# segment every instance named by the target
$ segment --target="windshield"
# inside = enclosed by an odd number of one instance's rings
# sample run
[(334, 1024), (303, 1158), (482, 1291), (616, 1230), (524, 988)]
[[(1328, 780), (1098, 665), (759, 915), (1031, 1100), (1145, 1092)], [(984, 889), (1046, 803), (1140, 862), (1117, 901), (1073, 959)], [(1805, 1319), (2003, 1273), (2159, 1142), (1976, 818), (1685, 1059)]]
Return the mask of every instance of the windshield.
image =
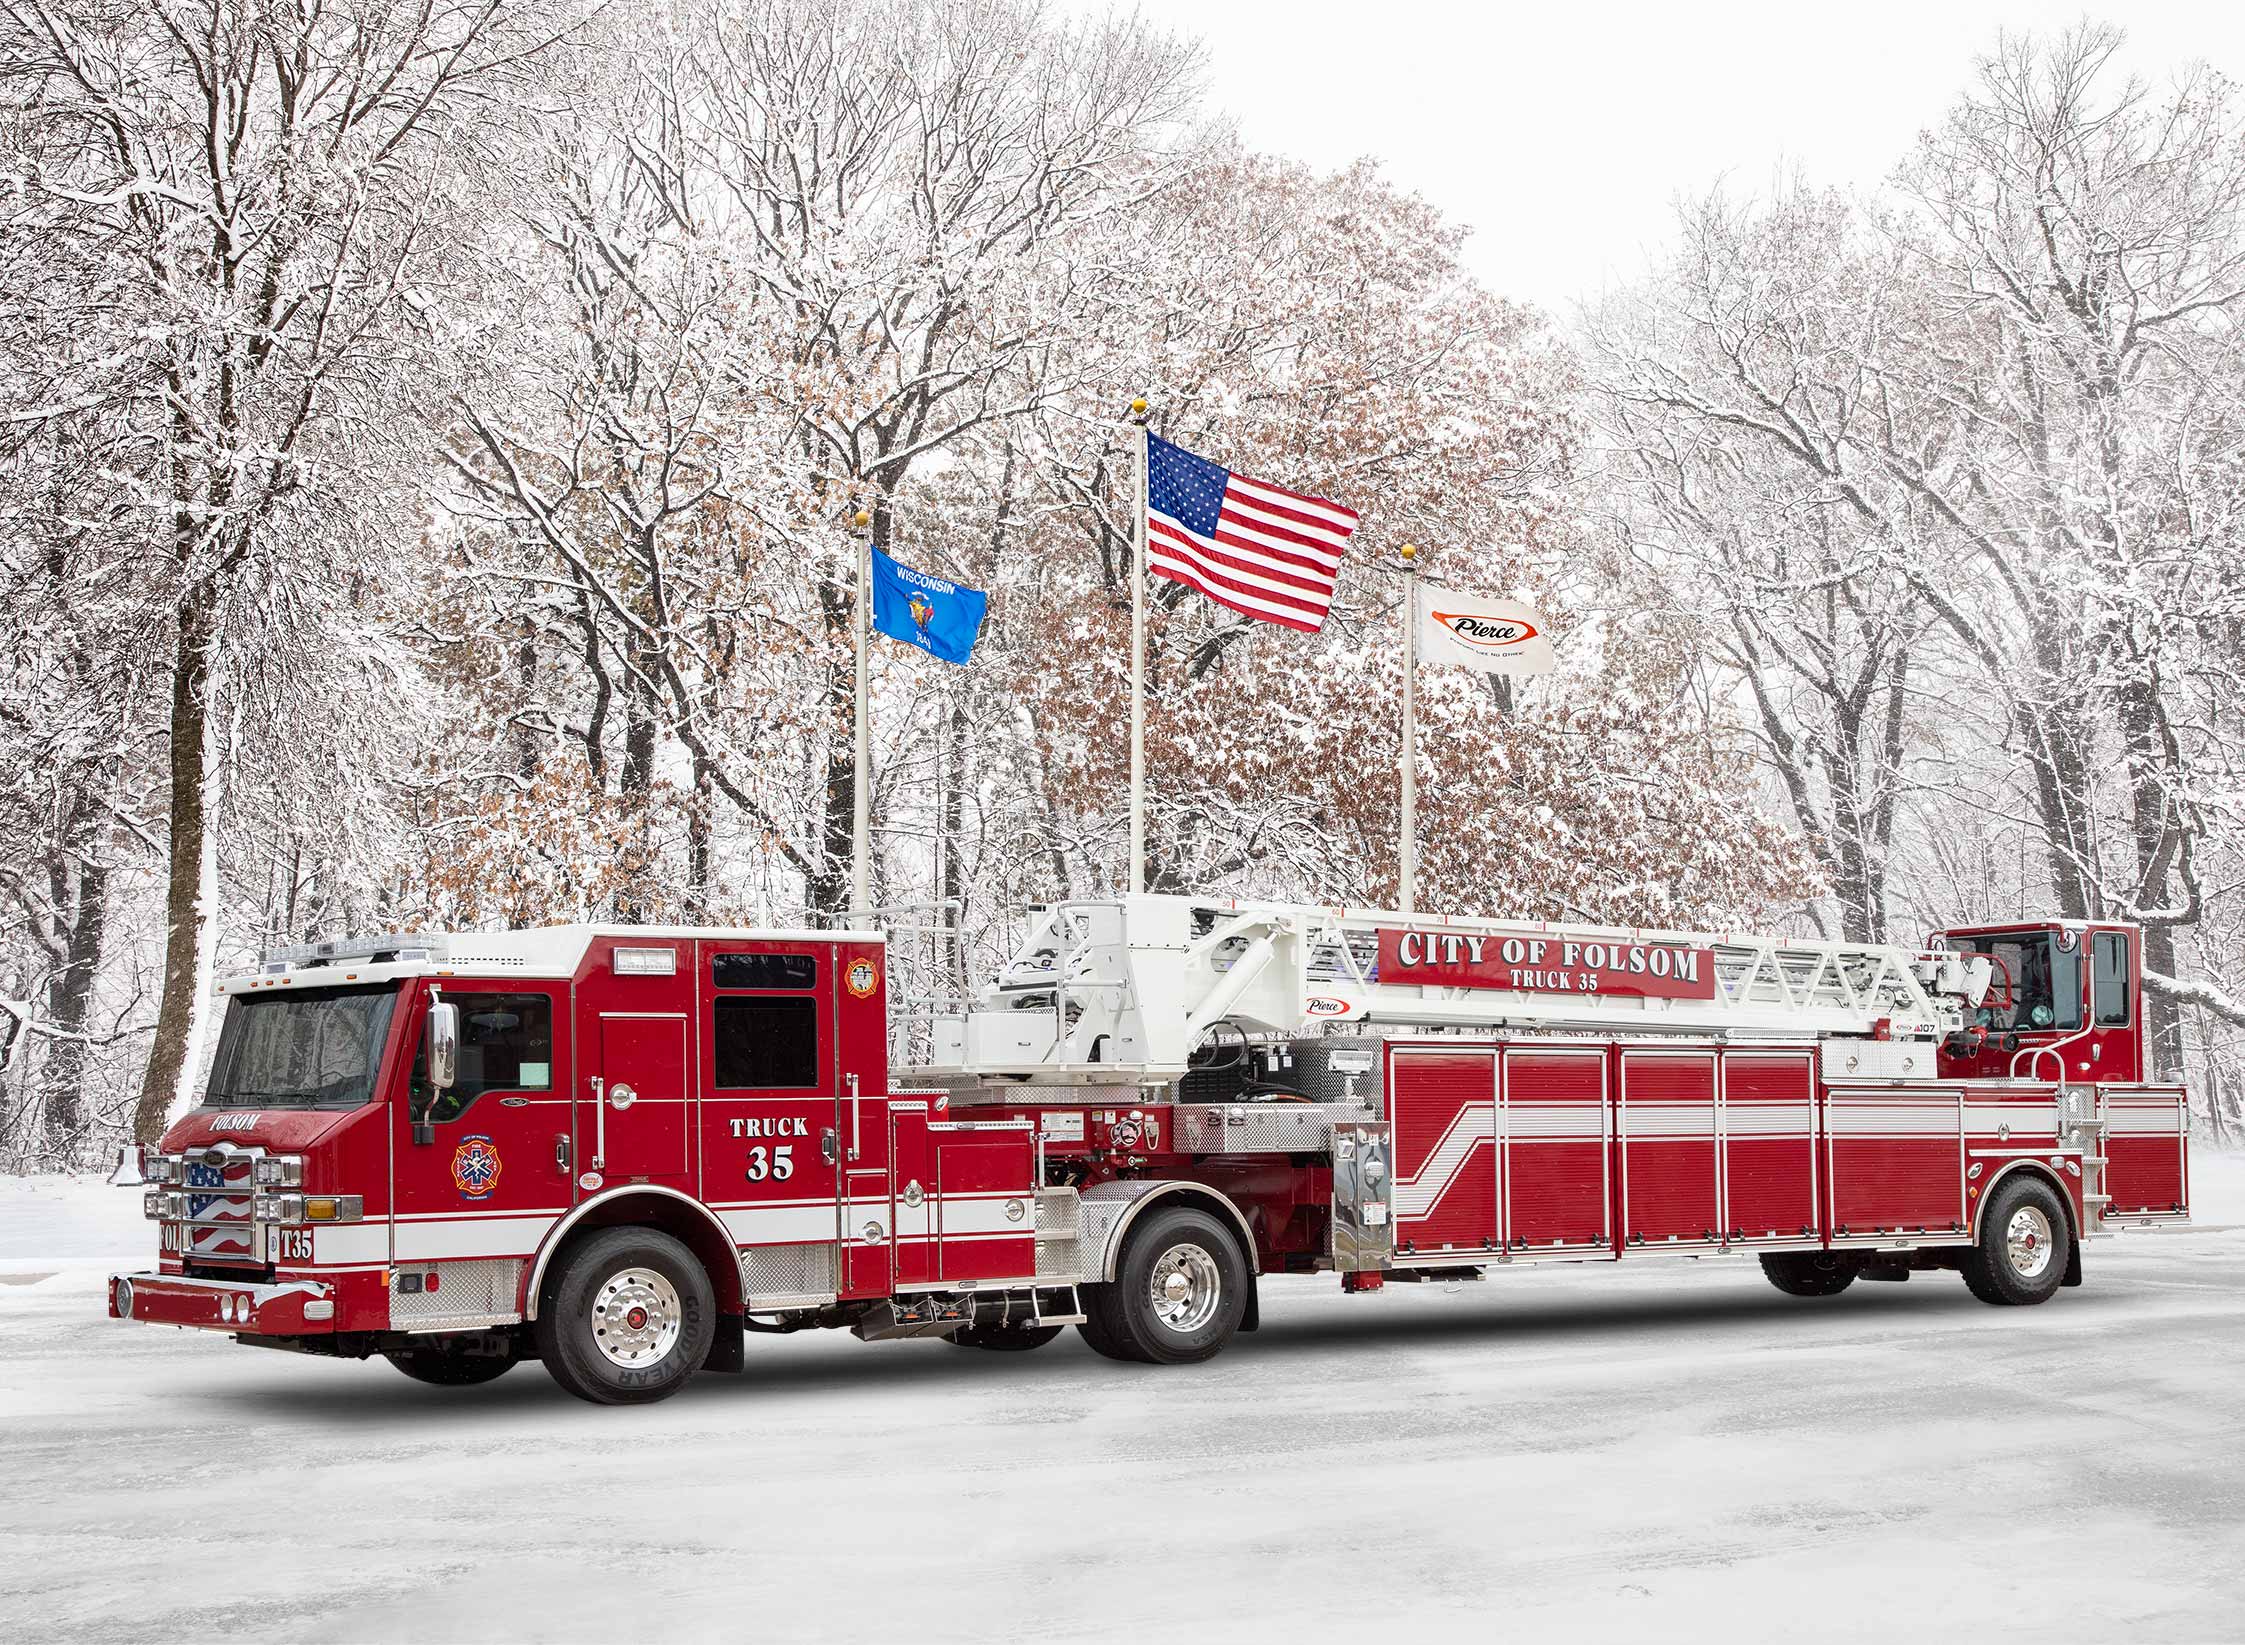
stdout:
[(363, 1105), (371, 1099), (397, 992), (395, 987), (372, 989), (319, 989), (290, 994), (273, 993), (230, 1000), (209, 1080), (206, 1106), (225, 1108), (345, 1108)]
[(1989, 955), (1996, 963), (1995, 975), (1985, 1000), (1972, 1019), (1981, 1026), (1999, 1030), (2077, 1029), (2081, 1026), (2082, 994), (2080, 949), (2060, 950), (2055, 933), (2045, 931), (2016, 933), (1959, 933), (1951, 936), (1952, 947), (1962, 952)]

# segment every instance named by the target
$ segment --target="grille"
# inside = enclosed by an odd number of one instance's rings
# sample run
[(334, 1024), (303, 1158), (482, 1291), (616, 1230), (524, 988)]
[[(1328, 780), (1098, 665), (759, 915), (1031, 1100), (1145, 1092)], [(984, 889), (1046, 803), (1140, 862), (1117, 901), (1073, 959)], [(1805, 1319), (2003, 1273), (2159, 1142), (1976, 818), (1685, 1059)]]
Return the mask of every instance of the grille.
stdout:
[(836, 1288), (833, 1244), (806, 1244), (800, 1245), (748, 1247), (741, 1252), (743, 1284), (751, 1309), (833, 1300)]
[(405, 1292), (394, 1289), (390, 1298), (392, 1328), (415, 1331), (513, 1322), (520, 1317), (516, 1305), (523, 1264), (520, 1259), (480, 1259), (403, 1266), (401, 1274), (438, 1274), (438, 1291)]

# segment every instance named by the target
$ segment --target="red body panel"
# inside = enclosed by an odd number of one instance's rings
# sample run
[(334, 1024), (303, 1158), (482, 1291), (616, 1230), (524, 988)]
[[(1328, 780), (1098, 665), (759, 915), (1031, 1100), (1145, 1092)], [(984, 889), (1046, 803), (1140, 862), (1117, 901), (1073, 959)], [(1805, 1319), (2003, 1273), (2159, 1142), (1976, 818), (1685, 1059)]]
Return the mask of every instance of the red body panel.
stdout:
[(1513, 1245), (1533, 1249), (1584, 1249), (1609, 1247), (1612, 1239), (1607, 1097), (1609, 1059), (1602, 1050), (1507, 1048), (1502, 1059), (1508, 1236)]
[(1710, 1245), (1719, 1241), (1715, 1095), (1716, 1054), (1712, 1051), (1621, 1051), (1618, 1122), (1623, 1240), (1628, 1245)]

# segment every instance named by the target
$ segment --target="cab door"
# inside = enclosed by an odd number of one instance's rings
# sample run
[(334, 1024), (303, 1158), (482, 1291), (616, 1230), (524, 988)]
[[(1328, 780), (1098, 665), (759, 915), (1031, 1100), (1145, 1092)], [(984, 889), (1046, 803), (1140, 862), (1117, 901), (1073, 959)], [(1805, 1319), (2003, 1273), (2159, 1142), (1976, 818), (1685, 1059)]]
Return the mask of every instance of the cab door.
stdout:
[(693, 1060), (691, 983), (681, 974), (691, 943), (604, 937), (596, 939), (579, 986), (576, 1017), (580, 1058), (574, 1151), (580, 1191), (588, 1195), (616, 1185), (656, 1185), (691, 1193), (694, 1180), (694, 1119), (698, 1106)]

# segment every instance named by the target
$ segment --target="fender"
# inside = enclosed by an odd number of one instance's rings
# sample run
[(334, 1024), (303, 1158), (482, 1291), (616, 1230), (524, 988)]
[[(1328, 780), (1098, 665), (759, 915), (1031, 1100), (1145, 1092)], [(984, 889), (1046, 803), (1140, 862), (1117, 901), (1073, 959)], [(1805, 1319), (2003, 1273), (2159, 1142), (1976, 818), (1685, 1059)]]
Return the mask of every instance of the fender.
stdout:
[(1240, 1236), (1242, 1255), (1248, 1269), (1251, 1291), (1258, 1266), (1257, 1248), (1249, 1221), (1227, 1194), (1210, 1186), (1186, 1180), (1104, 1182), (1083, 1191), (1080, 1200), (1088, 1231), (1098, 1243), (1097, 1261), (1086, 1261), (1082, 1269), (1105, 1283), (1114, 1281), (1121, 1244), (1130, 1227), (1151, 1204), (1174, 1193), (1204, 1195), (1221, 1207)]
[(2083, 1237), (2080, 1212), (2076, 1207), (2073, 1188), (2042, 1157), (2012, 1159), (1990, 1176), (1974, 1207), (1970, 1225), (1970, 1237), (1976, 1242), (1981, 1237), (1983, 1211), (1993, 1197), (1998, 1184), (2015, 1171), (2024, 1170), (2041, 1177), (2055, 1189), (2067, 1214), (2074, 1247), (2077, 1252)]
[(576, 1207), (549, 1231), (526, 1275), (525, 1289), (519, 1301), (524, 1320), (536, 1319), (543, 1275), (553, 1255), (567, 1235), (591, 1210), (618, 1200), (638, 1196), (667, 1198), (694, 1209), (711, 1227), (726, 1247), (737, 1252), (739, 1246), (720, 1218), (702, 1202), (675, 1189), (653, 1185), (628, 1185), (603, 1192)]

